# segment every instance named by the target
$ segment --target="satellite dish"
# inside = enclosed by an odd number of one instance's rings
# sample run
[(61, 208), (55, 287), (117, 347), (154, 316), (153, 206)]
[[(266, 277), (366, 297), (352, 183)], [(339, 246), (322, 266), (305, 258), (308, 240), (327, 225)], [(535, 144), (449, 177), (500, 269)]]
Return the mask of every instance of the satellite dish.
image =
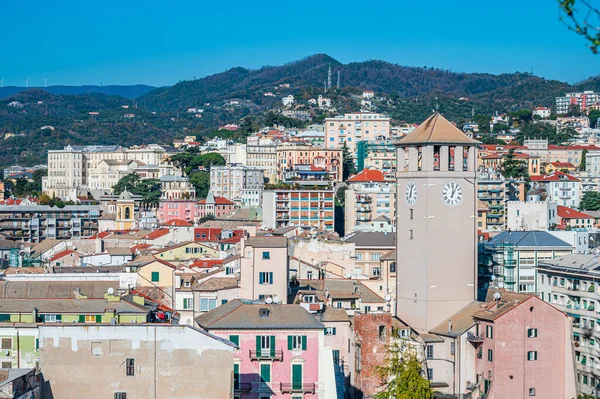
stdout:
[(391, 300), (391, 297), (388, 295), (385, 296), (385, 301), (388, 302), (392, 301)]
[(278, 296), (274, 296), (273, 301), (273, 303), (277, 304), (280, 303), (280, 300)]
[(494, 293), (494, 298), (496, 301), (500, 300), (501, 296), (502, 295), (498, 292)]
[(109, 287), (107, 291), (107, 292), (109, 295), (113, 295), (114, 293), (114, 288), (110, 287)]
[(274, 301), (273, 300), (271, 297), (267, 297), (269, 298), (266, 298), (265, 302), (268, 304), (270, 304)]

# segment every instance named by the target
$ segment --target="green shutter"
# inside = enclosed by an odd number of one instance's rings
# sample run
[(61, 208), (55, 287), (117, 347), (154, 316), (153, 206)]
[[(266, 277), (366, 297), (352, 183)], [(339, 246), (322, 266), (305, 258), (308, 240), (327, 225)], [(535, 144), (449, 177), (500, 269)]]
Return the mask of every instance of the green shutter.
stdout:
[(293, 338), (292, 336), (288, 336), (287, 338), (288, 342), (288, 350), (292, 350), (293, 348)]
[(62, 321), (62, 315), (58, 314), (60, 315), (56, 315), (56, 320), (58, 321)]
[(38, 350), (39, 348), (39, 338), (36, 338), (35, 341), (35, 349)]
[(264, 283), (263, 274), (261, 271), (259, 274), (259, 284), (263, 284)]
[(102, 323), (102, 315), (96, 315), (96, 323)]
[(158, 282), (159, 280), (159, 272), (152, 272), (151, 275), (151, 281), (154, 282)]
[(259, 357), (261, 352), (261, 336), (256, 336), (256, 353), (257, 357)]
[(230, 341), (234, 343), (238, 346), (239, 346), (239, 335), (230, 335), (229, 338)]
[(307, 348), (307, 338), (306, 336), (302, 336), (302, 350), (306, 350)]
[(302, 365), (300, 364), (293, 364), (292, 367), (292, 385), (293, 389), (301, 389), (302, 387)]
[(261, 364), (260, 373), (262, 382), (270, 382), (271, 380), (271, 369), (270, 364)]
[(234, 364), (234, 389), (239, 389), (239, 364)]
[(333, 327), (333, 335), (336, 335), (336, 327)]
[(275, 336), (270, 336), (270, 356), (273, 357), (275, 356)]
[(79, 319), (78, 319), (80, 323), (85, 323), (85, 315), (79, 315)]
[(273, 272), (269, 272), (269, 284), (273, 284)]

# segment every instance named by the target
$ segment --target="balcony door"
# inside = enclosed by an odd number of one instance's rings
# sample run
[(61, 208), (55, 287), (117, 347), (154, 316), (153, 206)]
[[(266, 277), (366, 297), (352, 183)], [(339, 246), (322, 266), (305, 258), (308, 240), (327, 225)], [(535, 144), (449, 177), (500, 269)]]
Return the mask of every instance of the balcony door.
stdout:
[(260, 356), (265, 357), (269, 357), (271, 353), (271, 337), (269, 336), (261, 336), (260, 349)]
[(295, 390), (301, 390), (302, 388), (303, 376), (303, 368), (302, 364), (293, 364), (292, 367), (292, 389)]

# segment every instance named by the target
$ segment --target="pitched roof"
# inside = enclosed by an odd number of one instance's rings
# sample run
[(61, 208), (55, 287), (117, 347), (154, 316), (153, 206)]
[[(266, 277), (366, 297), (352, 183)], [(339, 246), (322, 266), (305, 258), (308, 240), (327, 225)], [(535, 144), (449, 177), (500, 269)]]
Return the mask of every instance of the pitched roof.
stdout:
[(144, 239), (149, 240), (153, 240), (164, 236), (168, 234), (169, 233), (169, 229), (165, 228), (160, 228), (162, 229), (155, 230), (141, 238)]
[(576, 182), (580, 181), (580, 179), (560, 171), (556, 171), (552, 173), (547, 175), (534, 176), (530, 176), (530, 180), (533, 181), (547, 182), (554, 181), (569, 181)]
[(132, 256), (132, 253), (130, 248), (126, 247), (109, 247), (105, 250), (112, 256)]
[[(493, 321), (502, 316), (521, 304), (534, 297), (536, 295), (529, 294), (515, 293), (507, 292), (503, 290), (495, 290), (489, 289), (486, 299), (486, 307), (474, 313), (473, 318), (491, 321)], [(496, 292), (500, 293), (500, 299), (496, 302), (493, 296)]]
[(277, 236), (262, 236), (258, 237), (257, 236), (248, 238), (245, 242), (245, 245), (257, 248), (283, 248), (287, 247), (287, 237)]
[(406, 146), (418, 144), (466, 144), (475, 145), (479, 142), (468, 137), (440, 114), (436, 112), (427, 119), (412, 132), (395, 144), (399, 146)]
[(559, 205), (557, 207), (557, 214), (560, 218), (565, 219), (593, 219), (594, 217), (585, 213), (576, 210), (565, 206)]
[(364, 170), (348, 179), (347, 182), (373, 182), (371, 181), (380, 182), (384, 182), (385, 180), (384, 174), (380, 170), (374, 169), (370, 169), (366, 168)]
[[(50, 262), (52, 262), (77, 252), (73, 250), (64, 250), (56, 254), (49, 259)], [(79, 255), (78, 253), (77, 255)]]
[(325, 322), (349, 322), (349, 318), (348, 314), (346, 310), (342, 308), (335, 308), (331, 306), (327, 306), (320, 316), (320, 321)]
[[(214, 204), (217, 205), (235, 205), (235, 202), (231, 201), (224, 197), (222, 197), (216, 196), (218, 197), (214, 197)], [(202, 200), (198, 201), (198, 204), (204, 205), (207, 204), (207, 199)], [(209, 204), (213, 204), (212, 200)]]
[(474, 314), (482, 309), (483, 302), (477, 301), (473, 301), (467, 305), (432, 329), (430, 332), (441, 335), (455, 337), (464, 333), (475, 324), (473, 317)]
[(500, 246), (505, 244), (509, 244), (514, 246), (523, 248), (526, 247), (559, 247), (567, 249), (572, 248), (572, 245), (558, 238), (546, 231), (503, 231), (490, 240), (486, 245), (492, 246)]
[[(9, 280), (0, 280), (0, 299), (30, 299), (34, 298), (45, 299), (66, 299), (75, 298), (75, 291), (79, 290), (81, 294), (90, 298), (104, 298), (104, 294), (111, 288), (117, 292), (119, 288), (119, 281), (19, 281)], [(96, 268), (89, 267), (91, 270)]]
[(356, 232), (348, 236), (344, 237), (343, 241), (348, 242), (354, 242), (356, 247), (395, 247), (396, 243), (396, 234), (391, 232), (387, 233), (385, 232), (381, 232), (359, 231), (361, 232)]
[(109, 301), (103, 298), (99, 299), (29, 299), (3, 299), (0, 303), (0, 313), (31, 313), (32, 309), (36, 308), (39, 313), (67, 313), (84, 314), (88, 313), (95, 314), (101, 314), (113, 309), (121, 313), (145, 313), (149, 312), (142, 307), (126, 301)]
[(316, 280), (310, 279), (304, 280), (304, 279), (300, 281), (299, 290), (303, 290), (310, 289), (314, 291), (329, 291), (330, 297), (333, 298), (362, 298), (362, 303), (385, 303), (384, 299), (371, 290), (359, 280), (343, 279), (324, 279)]
[(575, 167), (572, 163), (568, 162), (560, 162), (556, 161), (558, 162), (551, 162), (550, 164), (555, 167), (560, 168), (575, 168)]
[(184, 220), (178, 219), (172, 219), (163, 224), (169, 226), (188, 227), (192, 226), (192, 224)]
[[(323, 329), (324, 325), (313, 317), (310, 313), (300, 306), (291, 304), (287, 305), (281, 304), (266, 304), (234, 299), (196, 318), (196, 322), (204, 329), (264, 329), (268, 330), (277, 329)], [(261, 309), (268, 309), (268, 316), (261, 316)]]
[(201, 282), (193, 288), (196, 291), (212, 292), (229, 289), (238, 288), (238, 281), (237, 277), (213, 277)]

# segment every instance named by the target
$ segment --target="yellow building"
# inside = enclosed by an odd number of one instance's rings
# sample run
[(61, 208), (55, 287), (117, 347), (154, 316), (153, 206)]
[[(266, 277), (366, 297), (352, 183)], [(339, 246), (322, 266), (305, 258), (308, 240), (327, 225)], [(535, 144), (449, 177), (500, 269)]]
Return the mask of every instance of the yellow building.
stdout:
[(545, 167), (545, 174), (549, 174), (555, 171), (570, 172), (576, 171), (578, 169), (572, 163), (568, 162), (550, 162), (552, 163), (548, 163)]
[(184, 261), (194, 259), (211, 257), (209, 258), (219, 258), (220, 254), (220, 251), (203, 244), (195, 242), (188, 242), (165, 248), (154, 255), (157, 259), (169, 261)]
[(117, 230), (129, 230), (133, 228), (135, 224), (135, 205), (133, 197), (129, 191), (126, 190), (121, 193), (116, 203), (116, 215), (115, 226)]

